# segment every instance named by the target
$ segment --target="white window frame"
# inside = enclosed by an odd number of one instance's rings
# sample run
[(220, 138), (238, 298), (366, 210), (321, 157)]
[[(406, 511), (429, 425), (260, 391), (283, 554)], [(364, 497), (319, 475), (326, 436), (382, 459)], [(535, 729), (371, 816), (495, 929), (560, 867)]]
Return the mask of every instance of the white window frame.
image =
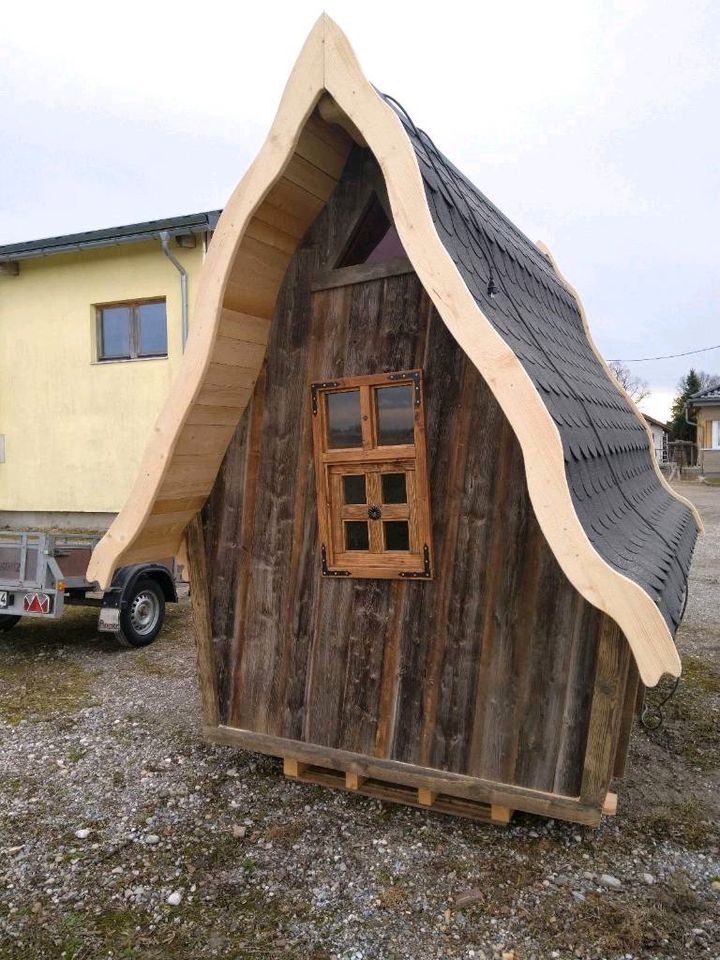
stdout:
[(711, 438), (711, 449), (716, 450), (720, 449), (720, 420), (715, 420), (711, 421), (712, 425)]

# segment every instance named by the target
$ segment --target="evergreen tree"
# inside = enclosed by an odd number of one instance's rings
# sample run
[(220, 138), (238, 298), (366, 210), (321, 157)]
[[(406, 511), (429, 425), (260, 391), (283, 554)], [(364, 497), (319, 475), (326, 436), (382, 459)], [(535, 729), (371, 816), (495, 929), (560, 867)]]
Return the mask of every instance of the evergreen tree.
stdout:
[(685, 405), (688, 399), (703, 388), (703, 379), (709, 379), (707, 375), (703, 376), (691, 368), (688, 374), (678, 382), (678, 392), (673, 402), (671, 411), (670, 430), (670, 440), (678, 440), (695, 441), (695, 428), (689, 425), (685, 419)]

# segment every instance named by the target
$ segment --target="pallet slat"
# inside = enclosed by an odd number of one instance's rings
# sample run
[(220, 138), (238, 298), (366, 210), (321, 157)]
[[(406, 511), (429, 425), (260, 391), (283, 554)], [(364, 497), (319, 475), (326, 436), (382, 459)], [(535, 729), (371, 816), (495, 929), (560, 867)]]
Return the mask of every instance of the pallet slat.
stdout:
[(387, 781), (364, 777), (352, 772), (345, 772), (318, 766), (307, 765), (290, 758), (283, 758), (284, 774), (294, 780), (311, 785), (316, 785), (362, 795), (385, 802), (397, 803), (447, 815), (457, 816), (497, 825), (507, 825), (513, 812), (507, 808), (420, 789), (416, 789)]

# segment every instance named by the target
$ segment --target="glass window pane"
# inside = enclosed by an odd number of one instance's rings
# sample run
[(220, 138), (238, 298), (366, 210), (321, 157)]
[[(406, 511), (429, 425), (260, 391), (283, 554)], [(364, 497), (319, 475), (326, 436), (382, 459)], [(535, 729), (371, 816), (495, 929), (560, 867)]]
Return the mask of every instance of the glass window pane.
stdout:
[(366, 492), (365, 477), (362, 473), (357, 475), (343, 475), (344, 501), (347, 504), (362, 504), (366, 503)]
[(385, 445), (414, 444), (414, 413), (413, 402), (414, 388), (410, 384), (390, 387), (380, 387), (375, 390), (376, 398), (378, 425), (378, 444)]
[(374, 194), (365, 212), (352, 235), (346, 251), (337, 264), (339, 268), (373, 261), (373, 253), (382, 242), (391, 228), (391, 223), (376, 194)]
[(167, 355), (167, 339), (166, 306), (165, 302), (140, 304), (138, 308), (139, 340), (139, 356)]
[(387, 232), (374, 249), (367, 257), (365, 262), (369, 264), (374, 263), (379, 263), (393, 258), (407, 256), (403, 247), (396, 229), (392, 224)]
[(406, 477), (405, 473), (386, 473), (381, 476), (382, 484), (382, 502), (385, 504), (402, 504), (407, 503), (406, 481)]
[(105, 307), (101, 310), (99, 358), (130, 358), (130, 326), (131, 308), (126, 306)]
[(368, 523), (364, 521), (351, 521), (345, 523), (345, 543), (347, 551), (369, 550), (369, 545)]
[(395, 551), (405, 551), (409, 550), (409, 527), (407, 521), (384, 521), (385, 549)]
[(327, 409), (327, 421), (328, 447), (333, 448), (362, 447), (362, 434), (360, 408), (360, 394), (358, 389), (349, 391), (329, 393), (326, 395)]

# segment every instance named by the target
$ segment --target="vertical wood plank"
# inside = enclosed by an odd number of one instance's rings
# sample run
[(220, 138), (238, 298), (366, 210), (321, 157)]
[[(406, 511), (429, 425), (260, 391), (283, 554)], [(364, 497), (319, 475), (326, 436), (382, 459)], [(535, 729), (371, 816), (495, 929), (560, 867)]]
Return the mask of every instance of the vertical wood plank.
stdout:
[(571, 639), (572, 653), (565, 690), (560, 733), (560, 739), (553, 785), (554, 793), (566, 796), (578, 796), (580, 792), (583, 763), (593, 692), (596, 654), (603, 617), (602, 613), (585, 602), (581, 596), (575, 595), (576, 616)]
[[(424, 354), (427, 447), (432, 515), (433, 544), (436, 558), (444, 548), (447, 515), (452, 508), (452, 496), (459, 493), (448, 489), (447, 477), (453, 455), (456, 421), (464, 364), (464, 357), (434, 309), (430, 314)], [(420, 744), (423, 728), (426, 724), (425, 711), (428, 704), (419, 677), (425, 676), (434, 645), (443, 629), (438, 598), (441, 581), (437, 575), (432, 582), (407, 584), (401, 629), (397, 690), (395, 703), (397, 717), (391, 749), (394, 758), (408, 762), (419, 762)]]
[(399, 681), (399, 663), (401, 628), (406, 596), (405, 583), (393, 582), (390, 589), (390, 610), (389, 623), (385, 638), (381, 682), (378, 707), (378, 720), (373, 754), (377, 757), (389, 758), (394, 739), (397, 716), (397, 700)]
[[(479, 771), (484, 770), (483, 761), (488, 755), (488, 748), (484, 746), (486, 725), (493, 722), (492, 716), (494, 705), (492, 701), (491, 670), (496, 619), (496, 606), (505, 552), (503, 536), (503, 522), (496, 522), (493, 527), (492, 540), (488, 555), (485, 597), (481, 634), (481, 653), (472, 722), (469, 732), (469, 743), (467, 757), (468, 772), (480, 776)], [(496, 467), (497, 478), (493, 506), (495, 517), (505, 519), (505, 506), (510, 483), (509, 466), (512, 455), (513, 437), (508, 424), (504, 421), (500, 433)]]
[(197, 658), (198, 674), (204, 725), (217, 726), (219, 722), (219, 715), (216, 682), (216, 665), (214, 656), (206, 557), (203, 530), (200, 516), (196, 515), (187, 528), (186, 541), (189, 566), (190, 588)]
[(580, 796), (584, 803), (602, 805), (608, 791), (622, 713), (624, 689), (630, 654), (628, 645), (616, 624), (606, 615), (603, 619), (598, 649), (593, 697), (584, 762)]
[[(578, 608), (578, 594), (562, 589), (564, 575), (551, 552), (545, 547), (539, 567), (537, 593), (533, 603), (532, 636), (527, 638), (529, 656), (522, 673), (526, 679), (526, 702), (517, 713), (522, 717), (523, 731), (518, 742), (514, 780), (545, 791), (552, 791), (563, 731), (563, 716), (570, 671), (573, 664), (574, 635)], [(542, 534), (533, 517), (533, 526), (541, 540)]]
[(628, 750), (636, 706), (639, 683), (639, 674), (635, 660), (631, 657), (628, 665), (624, 701), (613, 771), (613, 778), (619, 779), (624, 776)]
[[(462, 469), (456, 473), (451, 467), (445, 495), (454, 502), (449, 509), (456, 518), (446, 566), (442, 622), (437, 626), (445, 632), (442, 661), (432, 715), (432, 749), (427, 760), (434, 765), (457, 771), (466, 769), (469, 738), (480, 660), (483, 609), (488, 585), (487, 566), (495, 520), (493, 506), (497, 476), (497, 448), (503, 417), (488, 388), (475, 368), (464, 359), (462, 378), (462, 394), (457, 402), (466, 414), (458, 416), (459, 436), (449, 438), (451, 446), (464, 446)], [(432, 712), (427, 708), (424, 731), (428, 730)], [(451, 526), (446, 519), (445, 526), (450, 531)]]
[(246, 469), (247, 465), (247, 435), (253, 403), (252, 399), (235, 432), (212, 492), (202, 513), (207, 563), (208, 587), (214, 645), (218, 661), (218, 698), (221, 722), (225, 724), (232, 713), (232, 678), (236, 660), (236, 593), (240, 570), (234, 559), (241, 541), (247, 497)]

